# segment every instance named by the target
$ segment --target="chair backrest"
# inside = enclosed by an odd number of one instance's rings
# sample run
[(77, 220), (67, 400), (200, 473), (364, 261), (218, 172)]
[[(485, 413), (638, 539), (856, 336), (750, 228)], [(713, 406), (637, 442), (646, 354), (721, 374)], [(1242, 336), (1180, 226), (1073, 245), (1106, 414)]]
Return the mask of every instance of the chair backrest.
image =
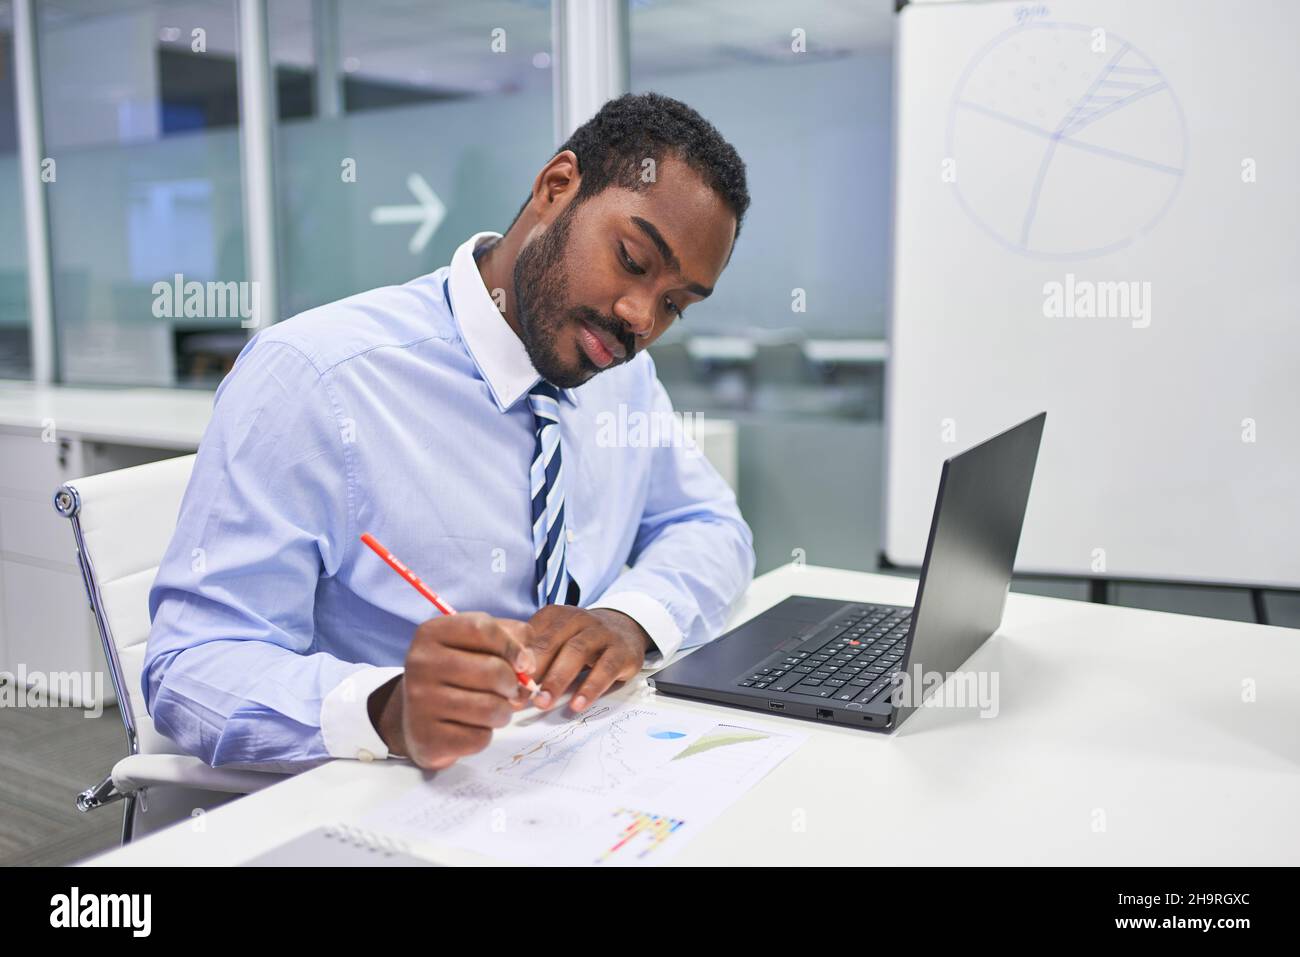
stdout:
[(189, 455), (69, 481), (55, 493), (55, 509), (71, 520), (79, 562), (98, 628), (132, 753), (182, 753), (176, 744), (156, 731), (144, 707), (140, 687), (146, 643), (150, 630), (148, 593), (175, 528), (181, 502), (196, 456)]

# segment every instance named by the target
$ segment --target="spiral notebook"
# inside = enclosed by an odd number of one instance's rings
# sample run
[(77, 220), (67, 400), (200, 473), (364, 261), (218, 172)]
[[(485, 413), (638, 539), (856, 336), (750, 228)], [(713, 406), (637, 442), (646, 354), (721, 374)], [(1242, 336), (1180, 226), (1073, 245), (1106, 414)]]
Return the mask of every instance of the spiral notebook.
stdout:
[(340, 824), (316, 828), (245, 862), (240, 866), (257, 867), (348, 867), (354, 866), (395, 867), (437, 867), (443, 865), (412, 855), (404, 841), (370, 830), (352, 825)]

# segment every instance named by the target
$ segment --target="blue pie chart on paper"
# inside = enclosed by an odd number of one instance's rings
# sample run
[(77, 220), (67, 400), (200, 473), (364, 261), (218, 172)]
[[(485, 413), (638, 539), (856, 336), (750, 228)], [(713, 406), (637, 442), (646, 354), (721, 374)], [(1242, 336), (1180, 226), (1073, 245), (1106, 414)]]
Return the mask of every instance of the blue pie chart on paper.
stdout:
[(648, 731), (649, 736), (656, 739), (667, 740), (679, 739), (687, 736), (685, 732), (663, 727), (652, 727)]

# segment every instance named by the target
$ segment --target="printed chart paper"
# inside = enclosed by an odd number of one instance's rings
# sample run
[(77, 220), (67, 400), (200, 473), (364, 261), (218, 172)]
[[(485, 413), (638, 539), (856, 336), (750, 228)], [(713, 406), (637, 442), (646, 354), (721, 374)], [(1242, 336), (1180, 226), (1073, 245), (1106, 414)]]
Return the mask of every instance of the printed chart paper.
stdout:
[(562, 712), (532, 714), (496, 733), (487, 750), (465, 759), (369, 815), (362, 825), (394, 835), (448, 844), (514, 862), (551, 865), (642, 866), (664, 862), (803, 743), (806, 736), (718, 722), (711, 717), (622, 702), (597, 703), (577, 718)]

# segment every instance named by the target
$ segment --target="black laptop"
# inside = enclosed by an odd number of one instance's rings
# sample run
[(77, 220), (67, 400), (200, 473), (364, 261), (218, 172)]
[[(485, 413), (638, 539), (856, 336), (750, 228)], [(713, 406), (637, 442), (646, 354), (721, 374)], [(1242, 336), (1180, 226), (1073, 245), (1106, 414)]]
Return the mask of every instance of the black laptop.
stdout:
[(914, 608), (796, 596), (787, 599), (649, 678), (658, 693), (885, 732), (899, 726), (920, 703), (917, 694), (905, 693), (903, 675), (954, 673), (1000, 625), (1024, 518), (1046, 413), (1042, 413), (944, 462)]

